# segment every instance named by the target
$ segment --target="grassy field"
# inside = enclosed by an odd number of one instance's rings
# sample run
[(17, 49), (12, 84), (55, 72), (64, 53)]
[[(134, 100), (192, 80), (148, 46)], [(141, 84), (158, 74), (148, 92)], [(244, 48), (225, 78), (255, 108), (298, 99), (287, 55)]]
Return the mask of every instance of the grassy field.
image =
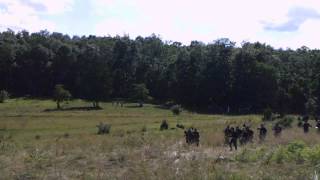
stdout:
[[(275, 138), (271, 131), (272, 122), (266, 124), (269, 130), (266, 142), (260, 143), (255, 136), (254, 142), (241, 147), (236, 151), (229, 151), (229, 148), (223, 145), (224, 138), (223, 129), (228, 124), (241, 125), (245, 122), (251, 124), (257, 135), (256, 129), (261, 122), (261, 116), (257, 115), (235, 116), (198, 114), (184, 111), (178, 116), (173, 115), (171, 111), (154, 105), (146, 105), (142, 108), (138, 108), (133, 104), (127, 104), (123, 107), (114, 106), (110, 103), (102, 103), (103, 110), (82, 110), (80, 107), (89, 107), (90, 103), (79, 100), (72, 101), (64, 105), (64, 108), (79, 107), (74, 109), (62, 111), (49, 111), (55, 108), (55, 102), (48, 100), (12, 99), (0, 105), (0, 179), (113, 179), (243, 179), (312, 179), (316, 170), (320, 172), (320, 134), (313, 128), (309, 134), (304, 134), (301, 129), (297, 128), (294, 121), (292, 128), (285, 129), (281, 137)], [(200, 147), (186, 145), (183, 130), (174, 128), (178, 122), (188, 127), (196, 127), (200, 132)], [(96, 125), (101, 122), (112, 124), (111, 133), (107, 135), (97, 135)], [(166, 131), (160, 131), (159, 126), (163, 119), (168, 120), (170, 129)]]

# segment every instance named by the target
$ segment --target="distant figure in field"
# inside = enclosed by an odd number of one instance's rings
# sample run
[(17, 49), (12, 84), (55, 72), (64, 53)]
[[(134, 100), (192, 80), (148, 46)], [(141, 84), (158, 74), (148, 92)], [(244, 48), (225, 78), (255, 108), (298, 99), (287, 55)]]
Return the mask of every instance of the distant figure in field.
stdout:
[(225, 140), (224, 138), (225, 141), (224, 142), (226, 145), (229, 144), (229, 138), (231, 135), (231, 130), (229, 124), (224, 130), (224, 136)]
[(194, 140), (193, 135), (193, 128), (189, 128), (186, 132), (185, 130), (185, 136), (187, 145), (188, 144), (192, 144), (193, 142), (193, 138)]
[(188, 144), (190, 144), (190, 138), (191, 130), (189, 129), (185, 131), (184, 132), (187, 145)]
[(247, 127), (248, 136), (248, 140), (247, 141), (252, 143), (253, 142), (254, 132), (254, 131), (249, 128), (251, 127)]
[(194, 129), (193, 135), (194, 139), (194, 143), (198, 146), (199, 146), (200, 139), (200, 135), (198, 131), (196, 130), (198, 129)]
[(163, 120), (160, 126), (160, 130), (162, 131), (163, 130), (167, 130), (169, 126), (166, 120)]
[(239, 136), (240, 140), (239, 140), (241, 145), (246, 143), (248, 138), (248, 136), (247, 127), (244, 123), (242, 127), (241, 134)]
[(230, 151), (232, 151), (232, 147), (233, 145), (236, 151), (237, 149), (237, 141), (239, 136), (238, 135), (236, 131), (232, 126), (231, 128), (230, 139), (229, 143)]
[(235, 130), (238, 138), (242, 136), (243, 132), (242, 131), (239, 127), (238, 125)]
[(199, 145), (200, 139), (200, 135), (197, 129), (191, 128), (190, 128), (186, 131), (184, 131), (186, 140), (186, 143), (190, 145), (191, 144), (195, 143), (198, 147)]
[(309, 121), (305, 121), (303, 125), (304, 133), (308, 133), (309, 132), (309, 128), (312, 127), (308, 122)]
[(240, 142), (241, 144), (245, 144), (249, 142), (252, 142), (253, 141), (254, 133), (250, 128), (248, 125), (247, 127), (244, 123), (242, 131), (242, 135), (240, 137)]
[(259, 137), (260, 141), (264, 141), (266, 137), (267, 133), (267, 129), (265, 127), (263, 123), (262, 125), (261, 123), (260, 128), (256, 128), (259, 130)]
[(320, 133), (320, 120), (317, 120), (316, 125), (316, 127), (314, 128), (316, 128), (318, 133)]
[(280, 123), (276, 123), (274, 127), (273, 128), (275, 138), (276, 137), (280, 136), (282, 131), (282, 127), (278, 124)]
[(112, 102), (112, 106), (117, 106), (118, 108), (118, 106), (123, 107), (124, 107), (124, 101), (118, 99)]

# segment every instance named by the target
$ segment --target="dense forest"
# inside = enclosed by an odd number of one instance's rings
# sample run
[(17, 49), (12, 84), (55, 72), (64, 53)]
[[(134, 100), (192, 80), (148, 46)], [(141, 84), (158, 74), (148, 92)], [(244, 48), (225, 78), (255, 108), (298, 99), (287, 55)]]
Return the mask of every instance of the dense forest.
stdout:
[(228, 39), (219, 39), (207, 44), (197, 41), (193, 41), (188, 45), (170, 41), (165, 42), (155, 35), (148, 37), (138, 37), (134, 40), (126, 36), (107, 37), (85, 36), (80, 37), (76, 36), (71, 37), (60, 33), (44, 31), (32, 33), (26, 31), (16, 32), (9, 30), (0, 33), (0, 88), (9, 92), (12, 96), (19, 97), (23, 96), (51, 98), (55, 85), (62, 84), (69, 90), (74, 98), (82, 98), (90, 101), (95, 100), (103, 101), (116, 98), (131, 99), (133, 89), (139, 85), (145, 88), (151, 97), (153, 102), (159, 103), (172, 102), (194, 110), (200, 110), (212, 113), (258, 113), (269, 107), (278, 113), (314, 113), (319, 111), (320, 95), (320, 50), (312, 50), (306, 47), (302, 47), (296, 50), (286, 49), (275, 49), (268, 45), (259, 43), (242, 43), (240, 48)]

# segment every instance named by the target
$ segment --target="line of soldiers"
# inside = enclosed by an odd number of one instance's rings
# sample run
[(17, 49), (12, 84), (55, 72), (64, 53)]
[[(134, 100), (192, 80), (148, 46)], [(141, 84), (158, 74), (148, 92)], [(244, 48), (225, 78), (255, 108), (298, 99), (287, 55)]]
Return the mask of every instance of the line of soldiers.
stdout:
[[(244, 126), (240, 129), (238, 125), (236, 128), (228, 126), (227, 126), (224, 131), (225, 137), (225, 144), (228, 144), (230, 148), (231, 151), (233, 148), (236, 150), (237, 150), (237, 143), (239, 139), (239, 141), (241, 145), (245, 144), (249, 142), (253, 142), (254, 132), (254, 131), (250, 129), (250, 127), (245, 124), (242, 125)], [(260, 142), (264, 141), (266, 137), (267, 133), (267, 128), (263, 125), (265, 124), (261, 124), (259, 128), (256, 129), (259, 131), (259, 138)], [(280, 135), (282, 130), (281, 126), (277, 123), (273, 128), (274, 134), (275, 136), (279, 136)]]
[(248, 142), (252, 142), (253, 136), (254, 136), (254, 132), (250, 129), (250, 127), (243, 124), (243, 126), (241, 130), (238, 125), (236, 128), (228, 126), (227, 126), (224, 131), (225, 137), (225, 144), (229, 144), (230, 150), (232, 150), (232, 146), (234, 146), (235, 150), (237, 150), (237, 143), (239, 138), (240, 145), (241, 144), (245, 144)]
[(199, 146), (200, 139), (200, 135), (197, 129), (195, 128), (190, 128), (186, 131), (184, 131), (186, 140), (186, 143), (190, 145), (191, 144), (197, 144), (195, 145)]

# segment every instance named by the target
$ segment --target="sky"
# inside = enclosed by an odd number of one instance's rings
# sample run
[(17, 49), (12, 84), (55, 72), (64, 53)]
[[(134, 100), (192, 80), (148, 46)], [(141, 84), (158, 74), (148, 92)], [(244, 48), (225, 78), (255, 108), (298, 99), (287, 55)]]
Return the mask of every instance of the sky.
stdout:
[(268, 44), (276, 48), (288, 48), (295, 49), (304, 46), (314, 49), (320, 49), (320, 0), (0, 0), (0, 31), (4, 31), (9, 28), (15, 31), (28, 30), (26, 31), (35, 32), (46, 29), (51, 32), (59, 32), (71, 35), (93, 35), (102, 36), (129, 35), (132, 39), (139, 35), (144, 37), (149, 36), (154, 33), (159, 36), (165, 41), (178, 41), (188, 45), (192, 40), (196, 40), (208, 43), (220, 38), (228, 38), (239, 45), (243, 42), (255, 42), (257, 41)]

